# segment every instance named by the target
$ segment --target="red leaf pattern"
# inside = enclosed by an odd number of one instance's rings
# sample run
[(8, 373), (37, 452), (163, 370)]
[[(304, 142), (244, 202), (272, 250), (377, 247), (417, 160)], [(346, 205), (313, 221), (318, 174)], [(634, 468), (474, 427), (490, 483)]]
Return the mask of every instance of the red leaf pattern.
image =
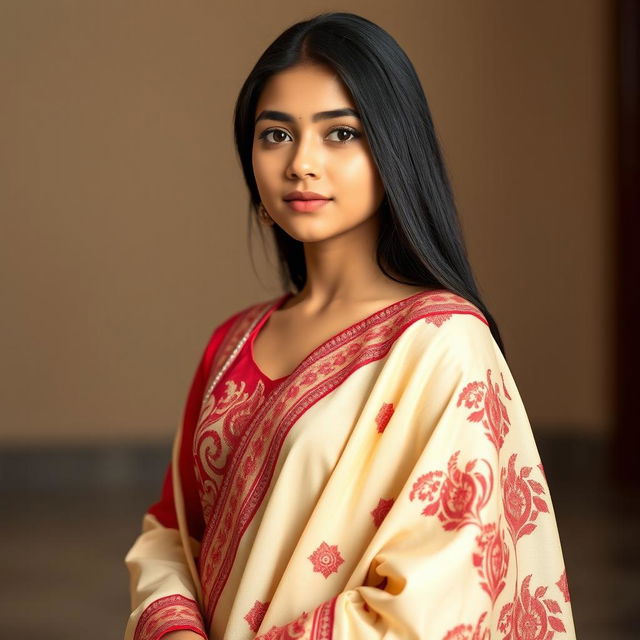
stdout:
[(504, 376), (502, 371), (500, 374), (501, 375), (502, 385), (503, 392), (505, 396), (508, 400), (511, 400), (512, 399), (507, 390), (504, 381)]
[(552, 613), (560, 613), (561, 609), (557, 601), (549, 599), (544, 600), (544, 602), (547, 607), (548, 610)]
[(534, 504), (540, 512), (548, 512), (548, 507), (545, 501), (540, 498), (536, 496), (532, 496), (532, 499)]
[(558, 618), (550, 615), (549, 620), (550, 626), (556, 631), (561, 632), (565, 632), (566, 630), (562, 621)]

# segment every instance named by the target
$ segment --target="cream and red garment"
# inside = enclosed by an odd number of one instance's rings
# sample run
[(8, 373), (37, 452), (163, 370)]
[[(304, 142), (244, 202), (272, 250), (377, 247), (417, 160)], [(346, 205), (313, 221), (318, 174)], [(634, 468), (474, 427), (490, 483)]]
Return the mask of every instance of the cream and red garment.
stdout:
[(573, 640), (575, 636), (568, 585), (556, 520), (543, 468), (525, 409), (510, 371), (478, 307), (441, 288), (420, 292), (386, 307), (343, 330), (312, 351), (289, 376), (271, 381), (257, 366), (252, 356), (253, 339), (269, 317), (292, 293), (245, 308), (217, 327), (207, 344), (193, 380), (160, 500), (143, 516), (143, 531), (125, 557), (131, 578), (132, 611), (125, 633), (125, 640), (157, 640), (172, 630), (190, 629), (211, 640), (379, 640)]

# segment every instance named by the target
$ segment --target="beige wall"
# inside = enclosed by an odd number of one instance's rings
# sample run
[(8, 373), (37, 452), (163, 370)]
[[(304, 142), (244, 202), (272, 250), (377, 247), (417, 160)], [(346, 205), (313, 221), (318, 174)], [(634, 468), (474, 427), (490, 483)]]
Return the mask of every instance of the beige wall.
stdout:
[[(389, 30), (409, 53), (422, 79), (452, 178), (472, 260), (483, 294), (503, 333), (514, 377), (536, 430), (562, 429), (605, 432), (610, 411), (611, 251), (611, 21), (605, 0), (553, 2), (459, 1), (304, 3), (126, 2), (0, 1), (0, 84), (3, 88), (0, 145), (2, 340), (0, 443), (43, 443), (167, 439), (176, 427), (195, 364), (212, 327), (238, 308), (278, 293), (275, 277), (255, 278), (246, 244), (246, 196), (232, 142), (232, 108), (241, 83), (263, 49), (288, 24), (323, 10), (348, 10), (364, 14)], [(257, 268), (266, 273), (257, 235), (255, 253)]]

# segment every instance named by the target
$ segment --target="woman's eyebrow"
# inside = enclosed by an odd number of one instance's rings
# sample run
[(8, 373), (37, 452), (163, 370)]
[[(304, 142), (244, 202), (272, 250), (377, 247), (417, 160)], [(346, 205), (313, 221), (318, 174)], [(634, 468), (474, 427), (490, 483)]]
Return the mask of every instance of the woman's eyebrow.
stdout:
[[(343, 108), (332, 110), (319, 112), (314, 114), (311, 121), (316, 122), (320, 120), (340, 117), (345, 116), (352, 116), (360, 119), (358, 112), (350, 108)], [(294, 122), (293, 116), (285, 112), (274, 110), (263, 110), (257, 117), (254, 124), (263, 119), (267, 119), (285, 122)]]

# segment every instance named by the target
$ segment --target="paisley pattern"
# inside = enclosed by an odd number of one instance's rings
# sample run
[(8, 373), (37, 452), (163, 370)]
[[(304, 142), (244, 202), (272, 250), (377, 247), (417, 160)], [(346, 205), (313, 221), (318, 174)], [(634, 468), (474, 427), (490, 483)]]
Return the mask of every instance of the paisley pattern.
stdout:
[[(224, 391), (217, 396), (213, 394), (203, 408), (202, 417), (194, 436), (193, 451), (195, 471), (205, 522), (209, 521), (214, 503), (217, 501), (221, 483), (227, 473), (235, 451), (246, 428), (259, 407), (263, 404), (265, 396), (265, 382), (259, 381), (255, 388), (249, 392), (244, 381), (227, 380), (224, 385)], [(262, 442), (257, 441), (252, 444), (252, 450), (243, 462), (243, 472), (248, 474), (254, 471), (255, 460), (261, 453)]]

